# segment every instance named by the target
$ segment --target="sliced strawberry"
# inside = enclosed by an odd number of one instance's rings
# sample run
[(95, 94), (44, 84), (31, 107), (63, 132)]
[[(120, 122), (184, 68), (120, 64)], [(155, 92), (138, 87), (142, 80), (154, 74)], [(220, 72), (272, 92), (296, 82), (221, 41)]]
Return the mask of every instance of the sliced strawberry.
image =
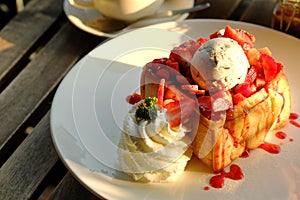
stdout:
[(201, 96), (197, 98), (200, 112), (207, 118), (210, 119), (212, 114), (212, 100), (210, 96)]
[(246, 50), (247, 50), (253, 47), (254, 46), (253, 43), (255, 39), (253, 35), (243, 30), (237, 29), (233, 29), (229, 26), (226, 26), (225, 28), (224, 37), (227, 37), (232, 39), (238, 42), (243, 49)]
[(249, 88), (248, 88), (251, 94), (250, 95), (250, 96), (255, 93), (256, 93), (257, 89), (255, 84), (253, 83), (252, 82), (249, 86)]
[(180, 74), (179, 70), (179, 66), (178, 62), (174, 62), (167, 58), (159, 58), (161, 59), (156, 59), (151, 62), (146, 64), (145, 69), (146, 76), (150, 78), (152, 80), (156, 82), (157, 81), (159, 82), (162, 78), (166, 80), (166, 82), (171, 82), (175, 80), (177, 74)]
[(239, 93), (244, 90), (245, 90), (249, 87), (250, 83), (248, 82), (244, 82), (240, 84), (239, 84), (236, 86), (235, 86), (234, 90), (235, 88), (234, 92), (236, 93)]
[(277, 72), (279, 73), (281, 70), (282, 72), (283, 66), (281, 63), (277, 63)]
[(220, 32), (221, 31), (217, 31), (213, 33), (209, 36), (210, 39), (217, 38), (222, 36)]
[(257, 68), (255, 66), (251, 66), (250, 69), (249, 69), (245, 79), (245, 82), (248, 82), (253, 83), (257, 76)]
[(270, 56), (272, 56), (272, 54), (269, 48), (268, 47), (264, 47), (257, 50), (262, 54), (266, 54)]
[(200, 90), (198, 89), (198, 85), (193, 85), (187, 84), (189, 85), (183, 85), (182, 84), (181, 89), (189, 91), (191, 94), (199, 95), (203, 95), (205, 94), (205, 90)]
[(227, 110), (231, 107), (232, 107), (232, 99), (229, 101), (228, 99), (222, 98), (217, 98), (219, 99), (214, 99), (212, 108), (214, 112), (226, 111)]
[(180, 106), (179, 101), (174, 101), (169, 103), (164, 106), (167, 110), (166, 115), (167, 119), (171, 126), (172, 127), (178, 127), (181, 123), (181, 110)]
[(164, 99), (172, 99), (178, 101), (179, 99), (179, 97), (171, 90), (173, 89), (167, 88), (166, 89)]
[(170, 79), (170, 72), (165, 68), (161, 68), (156, 71), (156, 75), (160, 78), (162, 78), (168, 80)]
[(171, 51), (169, 58), (173, 61), (177, 61), (180, 62), (188, 60), (191, 60), (192, 56), (190, 52), (187, 47), (183, 46), (177, 46), (179, 47), (174, 47)]
[(253, 44), (255, 42), (255, 38), (254, 35), (242, 29), (236, 29), (236, 32), (241, 36), (247, 41), (248, 41), (248, 42)]
[(247, 98), (245, 97), (240, 93), (235, 93), (237, 94), (234, 94), (232, 98), (234, 106), (235, 105), (237, 105), (237, 104)]
[(163, 105), (164, 109), (166, 105), (172, 102), (175, 102), (175, 100), (171, 99), (165, 99), (163, 103)]
[(157, 62), (150, 62), (145, 65), (145, 70), (146, 76), (150, 78), (151, 79), (157, 80), (156, 79), (158, 78), (156, 74), (157, 70), (160, 69), (161, 66), (163, 65), (165, 65)]
[(260, 62), (261, 61), (264, 73), (264, 76), (267, 83), (274, 79), (278, 73), (277, 64), (274, 59), (270, 56), (266, 54), (262, 54), (260, 58)]
[(224, 111), (228, 109), (232, 106), (232, 96), (229, 91), (223, 90), (221, 90), (216, 93), (211, 95), (212, 103), (212, 110), (215, 112)]
[(170, 124), (171, 127), (178, 127), (181, 123), (185, 122), (192, 113), (195, 105), (193, 100), (191, 99), (183, 99), (180, 101), (172, 101), (164, 106), (167, 110), (166, 115), (167, 119)]
[(130, 104), (132, 104), (132, 105), (140, 101), (141, 99), (141, 95), (138, 93), (133, 93), (135, 94), (129, 95), (126, 97), (126, 101)]
[(200, 46), (207, 42), (209, 39), (205, 38), (198, 38), (197, 42), (201, 45)]
[(180, 63), (181, 64), (183, 64), (187, 62), (190, 62), (192, 58), (192, 54), (191, 53), (187, 48), (183, 47), (174, 47), (176, 48), (172, 49), (170, 54), (169, 57), (173, 62), (176, 61)]
[(261, 54), (260, 54), (259, 50), (256, 49), (256, 48), (253, 48), (249, 49), (249, 50), (245, 52), (248, 59), (250, 65), (256, 65), (258, 62)]
[(166, 61), (169, 60), (168, 58), (164, 57), (165, 58), (160, 58), (154, 59), (151, 63), (165, 64), (166, 64)]
[(178, 62), (174, 62), (169, 59), (169, 60), (166, 61), (166, 65), (170, 67), (178, 72), (179, 72), (179, 63)]
[(186, 67), (187, 63), (190, 63), (191, 59), (195, 52), (200, 46), (201, 45), (197, 42), (193, 40), (188, 40), (179, 46), (172, 49), (170, 54), (169, 57), (172, 61), (176, 61), (184, 67)]
[(265, 77), (259, 76), (258, 75), (255, 81), (255, 87), (256, 85), (257, 89), (260, 89), (264, 87), (266, 83), (265, 79), (263, 78)]
[(259, 61), (255, 66), (257, 70), (257, 77), (260, 77), (264, 78), (264, 71), (261, 61)]
[(198, 90), (198, 85), (182, 85), (181, 88), (185, 90)]
[(163, 107), (164, 95), (164, 89), (165, 83), (165, 79), (161, 79), (160, 82), (158, 89), (158, 93), (157, 96), (158, 100), (157, 102), (158, 106)]
[(169, 85), (166, 87), (165, 98), (166, 99), (173, 99), (178, 101), (185, 98), (189, 98), (188, 97), (183, 91), (179, 89), (180, 88), (174, 85)]
[(256, 92), (256, 86), (253, 84), (255, 83), (245, 82), (244, 83), (237, 85), (235, 89), (235, 92), (238, 93), (242, 94), (245, 97), (249, 97)]
[(182, 47), (188, 49), (192, 56), (194, 54), (196, 50), (200, 47), (200, 43), (199, 45), (198, 41), (192, 40), (187, 40), (187, 41), (180, 45), (180, 47)]

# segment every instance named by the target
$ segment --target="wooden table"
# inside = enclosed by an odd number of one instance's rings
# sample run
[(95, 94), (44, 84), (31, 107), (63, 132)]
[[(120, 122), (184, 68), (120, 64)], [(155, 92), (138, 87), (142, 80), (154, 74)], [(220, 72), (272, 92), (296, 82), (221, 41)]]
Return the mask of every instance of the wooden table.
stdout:
[[(0, 32), (0, 162), (1, 166), (0, 175), (0, 199), (94, 199), (98, 199), (75, 180), (62, 163), (56, 152), (51, 139), (49, 123), (49, 113), (53, 96), (60, 82), (76, 62), (106, 38), (93, 36), (80, 30), (70, 23), (64, 14), (62, 7), (63, 0), (31, 0), (25, 7), (23, 11), (18, 13)], [(212, 7), (206, 10), (198, 13), (191, 14), (189, 18), (219, 18), (250, 22), (266, 26), (270, 26), (275, 0), (210, 0)]]

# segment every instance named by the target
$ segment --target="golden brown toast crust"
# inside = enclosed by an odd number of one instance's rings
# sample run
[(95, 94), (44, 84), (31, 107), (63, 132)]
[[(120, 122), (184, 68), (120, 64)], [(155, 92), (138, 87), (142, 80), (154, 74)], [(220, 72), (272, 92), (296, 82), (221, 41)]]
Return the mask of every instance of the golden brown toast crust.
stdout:
[[(227, 114), (224, 118), (218, 121), (213, 121), (201, 116), (200, 119), (196, 137), (193, 142), (194, 154), (215, 171), (220, 171), (234, 160), (242, 155), (243, 152), (248, 149), (254, 149), (264, 142), (266, 135), (272, 130), (283, 127), (287, 123), (290, 113), (290, 108), (291, 104), (290, 99), (290, 88), (286, 77), (283, 72), (280, 72), (272, 82), (267, 87), (260, 90), (251, 96), (235, 105)], [(207, 149), (211, 149), (208, 153)]]

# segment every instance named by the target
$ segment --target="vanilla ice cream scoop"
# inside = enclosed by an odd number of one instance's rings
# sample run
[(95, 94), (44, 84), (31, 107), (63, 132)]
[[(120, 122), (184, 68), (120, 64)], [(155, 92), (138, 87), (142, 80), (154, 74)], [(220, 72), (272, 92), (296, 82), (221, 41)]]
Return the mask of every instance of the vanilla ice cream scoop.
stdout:
[(248, 69), (250, 66), (247, 58), (242, 48), (236, 41), (229, 38), (221, 38), (215, 38), (208, 41), (199, 48), (195, 53), (192, 59), (191, 66), (191, 72), (193, 80), (202, 88), (212, 91), (226, 89), (224, 90), (228, 90), (232, 88), (236, 85), (244, 82)]

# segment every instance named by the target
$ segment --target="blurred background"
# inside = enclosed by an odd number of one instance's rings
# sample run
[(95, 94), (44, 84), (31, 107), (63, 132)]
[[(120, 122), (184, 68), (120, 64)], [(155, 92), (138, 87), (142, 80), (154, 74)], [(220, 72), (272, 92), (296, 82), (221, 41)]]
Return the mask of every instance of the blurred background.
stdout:
[(23, 9), (25, 4), (29, 2), (31, 0), (0, 0), (0, 29), (14, 16), (15, 16), (17, 12), (19, 12)]

